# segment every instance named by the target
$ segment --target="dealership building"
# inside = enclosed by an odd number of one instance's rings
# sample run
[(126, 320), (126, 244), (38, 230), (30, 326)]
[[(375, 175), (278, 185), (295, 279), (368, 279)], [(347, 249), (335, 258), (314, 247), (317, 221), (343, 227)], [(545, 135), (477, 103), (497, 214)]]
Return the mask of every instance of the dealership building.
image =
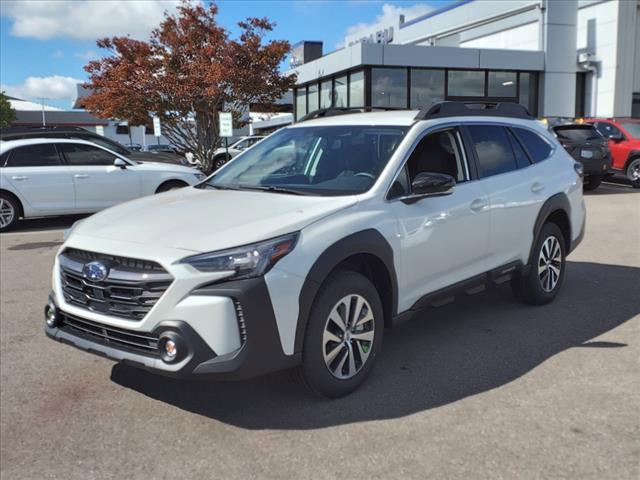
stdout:
[(420, 108), (442, 100), (457, 100), (471, 102), (517, 102), (527, 107), (532, 114), (542, 117), (571, 117), (594, 116), (640, 117), (640, 0), (462, 0), (452, 5), (413, 19), (398, 16), (392, 23), (375, 25), (358, 35), (345, 38), (344, 47), (323, 56), (321, 42), (302, 42), (295, 46), (291, 61), (293, 70), (298, 76), (294, 97), (294, 114), (297, 119), (318, 108), (339, 107), (392, 108)]

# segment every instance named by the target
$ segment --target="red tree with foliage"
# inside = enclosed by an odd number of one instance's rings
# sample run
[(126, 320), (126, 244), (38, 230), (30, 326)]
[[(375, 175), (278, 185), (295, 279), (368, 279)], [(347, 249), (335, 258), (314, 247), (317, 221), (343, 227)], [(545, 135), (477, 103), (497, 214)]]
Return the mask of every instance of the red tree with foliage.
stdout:
[(96, 45), (111, 52), (109, 56), (88, 63), (84, 68), (89, 74), (89, 81), (84, 85), (93, 91), (84, 101), (85, 108), (100, 117), (126, 119), (133, 125), (146, 124), (150, 113), (161, 118), (164, 133), (173, 144), (193, 153), (207, 170), (211, 170), (213, 153), (218, 143), (218, 111), (231, 111), (238, 125), (249, 104), (271, 105), (295, 84), (295, 76), (285, 76), (280, 73), (279, 66), (291, 48), (289, 42), (276, 40), (265, 42), (265, 35), (275, 27), (267, 18), (249, 18), (239, 24), (241, 33), (238, 39), (230, 39), (229, 32), (215, 22), (218, 8), (213, 2), (207, 7), (185, 1), (179, 8), (176, 16), (166, 15), (159, 27), (153, 31), (148, 42), (122, 37), (99, 39)]

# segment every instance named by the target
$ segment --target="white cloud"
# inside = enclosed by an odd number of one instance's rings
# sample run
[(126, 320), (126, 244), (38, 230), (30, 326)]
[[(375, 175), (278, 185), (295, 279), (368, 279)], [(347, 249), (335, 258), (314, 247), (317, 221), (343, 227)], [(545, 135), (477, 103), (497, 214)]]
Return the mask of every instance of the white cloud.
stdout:
[(157, 27), (164, 16), (164, 12), (175, 13), (179, 0), (113, 0), (107, 1), (85, 0), (2, 0), (3, 6), (2, 15), (12, 19), (11, 34), (20, 37), (28, 37), (45, 40), (57, 37), (67, 37), (80, 40), (93, 40), (104, 37), (129, 35), (134, 38), (146, 39), (153, 28)]
[(84, 80), (63, 76), (55, 75), (47, 77), (29, 77), (20, 85), (1, 85), (0, 90), (6, 91), (6, 95), (22, 99), (35, 100), (42, 98), (57, 100), (73, 100), (76, 96), (76, 85)]
[[(404, 7), (386, 3), (382, 7), (382, 12), (376, 18), (374, 22), (368, 23), (359, 23), (348, 27), (345, 33), (347, 42), (354, 41), (364, 36), (368, 35), (381, 28), (386, 28), (390, 26), (396, 29), (398, 28), (400, 15), (405, 15), (405, 21), (409, 21), (415, 18), (428, 13), (435, 9), (427, 4), (417, 4), (410, 6)], [(336, 47), (342, 47), (345, 43), (340, 43)]]
[(94, 51), (90, 50), (88, 50), (84, 52), (78, 52), (74, 54), (75, 57), (81, 60), (88, 61), (94, 60), (98, 58), (98, 54)]
[(61, 51), (61, 50), (57, 50), (53, 52), (52, 57), (55, 59), (60, 59), (64, 58), (64, 52)]

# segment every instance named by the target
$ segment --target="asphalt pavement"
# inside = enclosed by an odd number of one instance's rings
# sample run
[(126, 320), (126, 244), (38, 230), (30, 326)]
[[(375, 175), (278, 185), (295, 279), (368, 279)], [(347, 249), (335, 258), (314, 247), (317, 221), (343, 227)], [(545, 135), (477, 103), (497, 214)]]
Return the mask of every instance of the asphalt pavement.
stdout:
[(449, 479), (555, 479), (560, 478), (638, 480), (640, 471), (640, 191), (623, 185), (605, 184), (587, 197), (588, 223), (584, 241), (569, 258), (564, 288), (553, 304), (536, 308), (516, 303), (506, 285), (424, 313), (418, 319), (385, 333), (383, 351), (371, 376), (362, 389), (348, 397), (330, 402), (309, 396), (287, 371), (243, 382), (208, 383), (171, 380), (114, 363), (47, 339), (43, 332), (43, 308), (50, 289), (52, 260), (62, 240), (62, 231), (78, 218), (28, 221), (16, 232), (0, 235), (0, 474), (3, 479), (236, 479), (424, 478)]

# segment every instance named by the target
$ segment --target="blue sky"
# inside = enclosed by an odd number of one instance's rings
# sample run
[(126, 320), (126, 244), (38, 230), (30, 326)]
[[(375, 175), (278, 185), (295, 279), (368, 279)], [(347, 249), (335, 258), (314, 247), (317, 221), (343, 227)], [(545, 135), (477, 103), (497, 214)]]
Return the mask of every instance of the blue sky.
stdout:
[[(0, 85), (7, 94), (28, 99), (48, 98), (46, 103), (63, 108), (70, 108), (76, 81), (87, 79), (83, 67), (88, 61), (104, 54), (95, 46), (95, 40), (101, 36), (128, 35), (145, 40), (151, 28), (157, 26), (165, 10), (174, 10), (176, 2), (172, 0), (36, 0), (24, 1), (0, 0)], [(301, 40), (323, 40), (325, 54), (340, 45), (346, 34), (356, 32), (369, 24), (394, 19), (403, 12), (407, 20), (452, 3), (452, 0), (406, 1), (320, 1), (220, 0), (218, 21), (234, 35), (237, 22), (249, 16), (265, 16), (278, 23), (272, 37), (289, 40), (293, 44)]]

